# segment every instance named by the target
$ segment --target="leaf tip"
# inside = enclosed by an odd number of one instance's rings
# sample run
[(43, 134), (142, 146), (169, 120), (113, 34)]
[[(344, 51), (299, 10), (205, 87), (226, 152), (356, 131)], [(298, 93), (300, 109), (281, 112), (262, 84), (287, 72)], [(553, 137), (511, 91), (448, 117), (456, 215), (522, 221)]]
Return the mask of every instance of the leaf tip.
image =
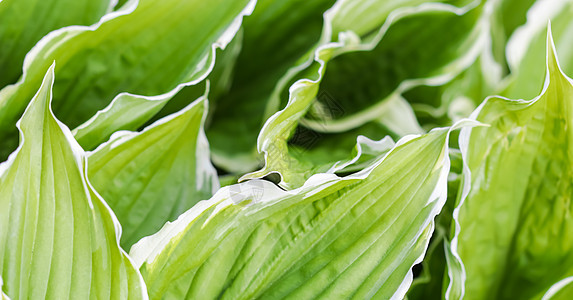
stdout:
[(561, 73), (556, 50), (554, 41), (551, 28), (551, 23), (549, 19), (547, 27), (546, 50), (546, 64), (548, 69), (549, 75), (553, 74), (557, 72)]
[(55, 60), (48, 69), (45, 74), (41, 84), (39, 88), (28, 104), (28, 105), (17, 124), (17, 127), (21, 127), (23, 123), (33, 122), (33, 120), (37, 118), (38, 115), (47, 116), (49, 115), (52, 116), (51, 110), (52, 92), (52, 88), (54, 83), (55, 73)]

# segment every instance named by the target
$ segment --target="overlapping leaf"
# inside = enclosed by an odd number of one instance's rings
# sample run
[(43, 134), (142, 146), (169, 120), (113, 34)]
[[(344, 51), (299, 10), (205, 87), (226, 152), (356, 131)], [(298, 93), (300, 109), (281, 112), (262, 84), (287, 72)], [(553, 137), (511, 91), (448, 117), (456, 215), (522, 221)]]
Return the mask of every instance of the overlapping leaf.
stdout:
[[(230, 90), (216, 99), (211, 98), (215, 109), (207, 133), (213, 149), (213, 159), (219, 166), (234, 172), (247, 172), (256, 169), (258, 162), (255, 147), (257, 135), (268, 115), (267, 108), (269, 99), (273, 90), (284, 73), (303, 56), (307, 56), (311, 48), (319, 41), (322, 24), (322, 13), (334, 4), (335, 0), (291, 0), (285, 1), (259, 0), (253, 14), (246, 18), (243, 26), (244, 32), (243, 47), (237, 59), (235, 72)], [(231, 141), (229, 135), (237, 137)], [(271, 114), (278, 109), (273, 108)], [(242, 164), (236, 164), (240, 160)]]
[[(351, 115), (349, 126), (338, 127), (332, 131), (348, 130), (378, 119), (387, 111), (392, 111), (392, 115), (400, 114), (403, 126), (414, 132), (421, 131), (414, 118), (410, 108), (394, 90), (403, 90), (420, 83), (449, 79), (474, 60), (486, 33), (481, 23), (489, 15), (481, 13), (485, 5), (466, 1), (456, 2), (460, 7), (451, 4), (407, 2), (386, 3), (370, 2), (360, 3), (340, 1), (325, 14), (325, 25), (320, 45), (315, 52), (315, 63), (303, 72), (297, 75), (295, 67), (283, 80), (284, 84), (298, 75), (303, 77), (289, 88), (289, 99), (286, 107), (268, 119), (259, 136), (258, 151), (264, 152), (266, 165), (262, 170), (246, 175), (244, 179), (262, 177), (273, 172), (281, 173), (281, 186), (291, 188), (299, 187), (308, 176), (302, 171), (309, 168), (290, 156), (287, 142), (294, 132), (299, 120), (309, 111), (322, 90), (331, 95), (328, 99), (332, 99), (347, 115)], [(424, 35), (417, 35), (413, 33), (428, 27), (427, 23), (446, 28), (458, 27), (459, 31), (445, 39), (452, 51), (442, 60), (429, 57), (431, 52), (419, 51), (419, 46), (403, 47), (400, 44), (424, 43)], [(319, 120), (305, 120), (304, 125), (316, 130), (318, 126), (327, 132), (333, 121)], [(359, 16), (363, 21), (349, 22), (348, 29), (343, 32), (343, 26), (352, 13), (358, 13), (368, 11), (379, 18)], [(376, 102), (378, 107), (369, 107), (362, 116), (358, 111), (364, 109), (354, 95), (369, 103)], [(285, 87), (279, 85), (271, 102), (280, 102), (281, 90)], [(329, 88), (323, 88), (331, 72), (333, 80)], [(378, 82), (365, 81), (364, 70), (369, 70), (368, 77)], [(409, 73), (403, 66), (417, 66)], [(345, 88), (351, 88), (353, 95), (343, 93)], [(339, 67), (338, 71), (330, 71), (328, 66)], [(391, 107), (385, 101), (396, 100)], [(318, 102), (328, 108), (333, 105)], [(385, 124), (392, 124), (395, 119), (391, 119)], [(366, 30), (368, 24), (375, 27)], [(398, 81), (385, 82), (389, 78)], [(425, 62), (426, 68), (419, 69)], [(437, 52), (444, 53), (443, 47)], [(337, 34), (338, 40), (332, 40)], [(405, 38), (411, 42), (405, 43)]]
[(463, 163), (460, 152), (459, 151), (450, 149), (450, 157), (451, 165), (450, 172), (448, 176), (448, 194), (446, 202), (442, 210), (435, 220), (436, 224), (427, 253), (420, 267), (421, 269), (420, 273), (414, 280), (406, 296), (407, 300), (424, 299), (444, 299), (444, 278), (447, 278), (446, 255), (445, 250), (447, 249), (448, 235), (451, 230), (450, 226), (452, 221), (452, 213), (455, 206), (457, 195), (460, 191), (459, 186)]
[(154, 235), (143, 239), (132, 248), (131, 254), (140, 266), (151, 297), (176, 299), (200, 297), (206, 299), (299, 298), (303, 299), (374, 298), (402, 298), (412, 280), (411, 267), (423, 257), (433, 226), (433, 219), (444, 204), (449, 163), (447, 152), (448, 129), (437, 129), (424, 136), (404, 138), (387, 155), (363, 171), (343, 178), (330, 174), (319, 174), (309, 179), (303, 187), (289, 192), (283, 191), (266, 181), (255, 180), (223, 188), (211, 199), (200, 203)]
[[(481, 13), (486, 8), (485, 4), (472, 9), (476, 2), (460, 8), (452, 5), (463, 6), (464, 2), (451, 4), (434, 3), (435, 8), (426, 9), (427, 2), (408, 13), (404, 3), (390, 14), (383, 29), (371, 38), (370, 45), (367, 45), (368, 37), (364, 37), (360, 34), (362, 45), (355, 45), (344, 52), (354, 48), (354, 52), (341, 55), (335, 53), (326, 66), (318, 93), (328, 93), (338, 104), (343, 113), (339, 115), (335, 113), (307, 117), (306, 125), (316, 130), (339, 132), (357, 127), (369, 121), (379, 119), (380, 114), (386, 110), (388, 105), (385, 100), (390, 99), (414, 86), (425, 82), (435, 84), (446, 81), (465, 68), (475, 59), (477, 47), (481, 44), (486, 36), (482, 19), (488, 16), (487, 12)], [(333, 31), (337, 31), (336, 24), (341, 14), (347, 16), (351, 10), (343, 4), (333, 18)], [(318, 103), (328, 108), (333, 105), (328, 102), (324, 103), (323, 97), (317, 97)], [(446, 27), (450, 29), (447, 35), (433, 35), (427, 33), (444, 31)], [(359, 9), (377, 9), (362, 4)], [(322, 122), (316, 127), (316, 121)], [(353, 18), (363, 18), (358, 15)], [(395, 123), (389, 120), (387, 124)]]
[[(45, 71), (53, 59), (58, 62), (56, 69), (59, 75), (54, 87), (54, 111), (68, 126), (78, 126), (90, 118), (99, 110), (107, 106), (114, 97), (113, 103), (84, 125), (76, 133), (80, 142), (84, 147), (93, 148), (106, 139), (117, 129), (133, 129), (141, 125), (160, 109), (163, 104), (185, 85), (192, 85), (204, 79), (213, 67), (215, 48), (227, 45), (238, 29), (244, 16), (253, 10), (255, 0), (226, 1), (220, 0), (214, 2), (169, 0), (165, 1), (131, 0), (118, 11), (108, 14), (97, 24), (90, 27), (71, 27), (53, 32), (41, 41), (28, 55), (24, 65), (24, 76), (17, 84), (7, 87), (0, 92), (0, 135), (4, 140), (11, 135), (12, 124), (22, 111), (38, 86)], [(154, 102), (143, 107), (140, 102)]]
[(90, 25), (97, 22), (111, 6), (113, 1), (105, 0), (46, 0), (42, 1), (26, 0), (3, 0), (0, 4), (0, 45), (0, 71), (0, 88), (17, 81), (21, 74), (23, 61), (26, 54), (44, 35), (53, 30), (71, 25)]
[(6, 163), (0, 166), (0, 263), (5, 293), (15, 299), (128, 299), (146, 299), (145, 283), (127, 255), (119, 246), (121, 227), (110, 209), (93, 188), (86, 177), (86, 160), (84, 152), (71, 136), (71, 132), (53, 116), (50, 107), (54, 77), (53, 65), (48, 71), (38, 92), (33, 98), (18, 125), (21, 132), (21, 145)]
[(528, 101), (493, 97), (486, 100), (473, 114), (474, 119), (492, 126), (484, 128), (463, 129), (460, 138), (460, 146), (467, 164), (464, 174), (464, 184), (471, 187), (469, 194), (463, 194), (454, 213), (455, 234), (451, 243), (449, 269), (451, 282), (446, 295), (451, 299), (517, 299), (541, 298), (550, 287), (573, 272), (573, 225), (571, 200), (572, 182), (572, 145), (573, 138), (571, 130), (573, 91), (573, 82), (560, 70), (550, 33), (547, 35), (547, 68), (545, 85), (540, 96)]
[(539, 95), (544, 83), (544, 77), (545, 63), (544, 59), (547, 22), (550, 18), (552, 25), (552, 30), (555, 37), (555, 47), (562, 53), (561, 68), (567, 73), (571, 73), (573, 69), (573, 56), (570, 52), (571, 47), (569, 38), (572, 34), (573, 2), (569, 0), (547, 0), (537, 2), (528, 15), (527, 24), (521, 27), (511, 39), (507, 48), (508, 63), (512, 74), (507, 80), (507, 86), (500, 94), (506, 97), (513, 98), (530, 99)]
[(219, 187), (216, 171), (209, 161), (209, 146), (203, 130), (203, 124), (207, 111), (207, 98), (203, 96), (181, 111), (156, 122), (140, 132), (119, 132), (89, 155), (89, 178), (93, 185), (114, 211), (123, 227), (122, 246), (128, 250), (138, 239), (157, 232), (165, 222), (172, 221), (199, 201), (210, 198)]

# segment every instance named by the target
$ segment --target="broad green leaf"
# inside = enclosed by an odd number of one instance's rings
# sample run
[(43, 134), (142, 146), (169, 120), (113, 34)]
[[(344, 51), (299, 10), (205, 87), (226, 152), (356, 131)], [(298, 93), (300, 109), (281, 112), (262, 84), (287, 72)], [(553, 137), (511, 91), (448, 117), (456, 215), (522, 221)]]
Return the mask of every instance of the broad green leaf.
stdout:
[(144, 280), (127, 255), (119, 246), (121, 228), (113, 212), (93, 188), (87, 178), (85, 153), (73, 138), (69, 129), (55, 118), (50, 107), (52, 96), (51, 88), (54, 82), (54, 65), (48, 71), (39, 90), (30, 103), (18, 125), (21, 135), (20, 146), (0, 168), (0, 267), (4, 282), (4, 293), (15, 299), (147, 299)]
[[(160, 96), (152, 102), (146, 100), (135, 102), (140, 105), (135, 105), (125, 106), (130, 110), (121, 113), (126, 115), (132, 114), (145, 116), (145, 119), (149, 119), (145, 125), (150, 125), (160, 119), (183, 109), (196, 99), (203, 95), (207, 87), (209, 88), (209, 97), (216, 99), (220, 94), (228, 91), (231, 84), (231, 78), (236, 60), (242, 45), (242, 30), (239, 30), (230, 42), (226, 45), (224, 49), (217, 49), (214, 56), (216, 60), (211, 71), (206, 79), (194, 85), (184, 84), (182, 89), (176, 89), (165, 96)], [(105, 109), (96, 114), (95, 120), (90, 120), (74, 130), (74, 136), (81, 142), (89, 139), (86, 135), (93, 134), (100, 135), (101, 130), (106, 130), (105, 127), (110, 132), (114, 132), (118, 126), (112, 126), (104, 127), (107, 122), (115, 122), (119, 119), (116, 118), (120, 113), (107, 113), (98, 118), (97, 116), (104, 113)], [(107, 109), (121, 109), (120, 102), (115, 105), (110, 105)], [(148, 116), (141, 113), (142, 109), (150, 112)], [(125, 122), (125, 116), (121, 116), (120, 122)], [(157, 108), (162, 108), (158, 113)]]
[(507, 80), (507, 87), (499, 94), (514, 99), (530, 99), (538, 95), (543, 87), (545, 63), (544, 59), (545, 47), (544, 48), (548, 21), (550, 18), (552, 25), (552, 30), (557, 50), (561, 53), (560, 66), (568, 74), (573, 73), (573, 44), (570, 37), (573, 33), (573, 2), (569, 0), (550, 0), (548, 1), (538, 1), (528, 13), (526, 24), (518, 29), (515, 34), (510, 40), (506, 50), (510, 69), (512, 74)]
[[(281, 77), (291, 67), (319, 41), (323, 21), (322, 14), (336, 1), (332, 0), (285, 0), (281, 1), (259, 0), (253, 14), (246, 18), (243, 25), (244, 33), (242, 49), (237, 59), (235, 71), (233, 75), (230, 90), (217, 97), (210, 97), (214, 109), (213, 116), (206, 132), (211, 142), (214, 162), (229, 171), (242, 173), (252, 171), (259, 166), (255, 148), (257, 135), (268, 116), (265, 111), (268, 100)], [(235, 164), (239, 160), (244, 163)]]
[[(309, 116), (323, 121), (322, 130), (339, 132), (357, 127), (369, 121), (379, 119), (381, 114), (386, 110), (390, 99), (414, 86), (424, 83), (434, 85), (446, 82), (472, 63), (478, 54), (478, 50), (487, 34), (483, 20), (489, 13), (482, 13), (485, 5), (472, 9), (468, 6), (465, 10), (449, 5), (442, 4), (443, 8), (428, 9), (424, 12), (411, 12), (386, 26), (386, 31), (377, 36), (368, 47), (357, 45), (354, 51), (343, 55), (335, 54), (325, 67), (323, 76), (320, 80), (319, 94), (328, 92), (337, 103), (343, 113)], [(437, 35), (431, 33), (449, 30), (447, 35)], [(328, 107), (331, 103), (320, 103)], [(317, 98), (317, 103), (321, 102), (322, 98)], [(392, 120), (388, 120), (387, 124), (392, 124)]]
[(206, 96), (203, 96), (178, 113), (165, 117), (139, 132), (116, 132), (109, 141), (103, 144), (88, 156), (89, 171), (88, 175), (93, 185), (114, 211), (123, 227), (122, 245), (126, 250), (143, 237), (157, 232), (165, 222), (172, 221), (199, 201), (210, 198), (219, 187), (217, 174), (209, 159), (209, 146), (203, 130), (203, 123), (208, 109)]
[[(5, 139), (11, 136), (12, 122), (18, 117), (37, 88), (46, 69), (53, 60), (58, 62), (56, 70), (59, 74), (54, 86), (54, 112), (69, 126), (75, 127), (81, 124), (112, 102), (99, 116), (89, 121), (97, 127), (95, 134), (86, 134), (83, 126), (82, 145), (96, 145), (108, 138), (110, 133), (119, 129), (131, 129), (144, 123), (161, 104), (152, 103), (158, 101), (165, 102), (185, 85), (193, 85), (204, 79), (213, 68), (215, 48), (227, 45), (240, 26), (243, 16), (252, 12), (256, 0), (225, 1), (221, 0), (206, 2), (197, 0), (191, 1), (168, 0), (164, 1), (143, 0), (139, 1), (131, 0), (118, 11), (106, 15), (99, 23), (89, 27), (71, 27), (53, 32), (36, 45), (25, 61), (23, 78), (16, 84), (0, 90), (0, 138)], [(142, 102), (151, 102), (151, 109), (140, 109)], [(105, 128), (99, 136), (101, 122)], [(109, 129), (110, 123), (119, 128)]]
[(449, 264), (451, 281), (446, 294), (451, 299), (521, 299), (540, 298), (551, 285), (573, 273), (573, 219), (571, 219), (572, 157), (573, 138), (571, 129), (573, 92), (573, 82), (560, 69), (549, 30), (547, 37), (546, 74), (545, 86), (539, 96), (529, 101), (490, 97), (471, 116), (478, 121), (491, 126), (462, 130), (459, 143), (468, 169), (464, 170), (463, 184), (471, 187), (469, 193), (463, 193), (454, 212), (454, 232), (451, 244), (451, 255)]
[(120, 129), (131, 129), (138, 128), (145, 120), (149, 119), (153, 116), (180, 90), (181, 86), (166, 94), (155, 97), (149, 97), (124, 93), (119, 94), (109, 106), (99, 111), (90, 119), (72, 131), (76, 140), (86, 149), (93, 149), (99, 145), (105, 138), (109, 137), (115, 132)]
[(491, 19), (491, 37), (492, 59), (502, 67), (501, 71), (505, 74), (507, 73), (508, 69), (506, 54), (506, 48), (508, 41), (513, 35), (516, 29), (523, 25), (526, 21), (526, 15), (534, 3), (544, 1), (532, 0), (500, 0), (495, 3)]
[(425, 85), (419, 86), (405, 92), (404, 96), (412, 105), (418, 119), (425, 129), (430, 129), (437, 126), (448, 126), (460, 119), (468, 117), (475, 108), (488, 96), (498, 93), (504, 86), (504, 79), (508, 73), (505, 52), (508, 37), (513, 34), (517, 27), (525, 22), (525, 13), (532, 4), (531, 0), (501, 0), (497, 1), (489, 1), (484, 9), (492, 11), (488, 19), (483, 19), (485, 30), (489, 32), (483, 44), (478, 57), (473, 64), (444, 85)]
[[(391, 106), (401, 112), (400, 120), (412, 131), (403, 133), (417, 133), (421, 132), (409, 107), (404, 108), (402, 98), (393, 92), (427, 82), (444, 80), (448, 79), (474, 60), (487, 33), (479, 21), (487, 17), (487, 13), (481, 14), (483, 6), (475, 7), (478, 2), (459, 2), (463, 7), (440, 3), (432, 5), (418, 5), (416, 1), (387, 6), (393, 9), (387, 18), (378, 10), (372, 9), (382, 4), (375, 2), (355, 3), (342, 1), (325, 13), (325, 23), (321, 43), (315, 51), (314, 64), (305, 71), (296, 73), (296, 67), (285, 78), (302, 76), (289, 89), (289, 98), (285, 108), (267, 120), (258, 138), (258, 151), (265, 155), (265, 166), (259, 171), (246, 175), (242, 179), (259, 178), (272, 173), (279, 173), (281, 177), (280, 186), (287, 188), (297, 188), (309, 177), (302, 174), (309, 168), (290, 156), (288, 142), (300, 121), (320, 97), (322, 89), (332, 96), (326, 100), (339, 108), (344, 114), (356, 116), (361, 102), (352, 98), (352, 93), (362, 97), (357, 91), (377, 90), (378, 96), (372, 94), (361, 98), (366, 102), (378, 102), (365, 113), (368, 117), (360, 116), (358, 122), (350, 121), (351, 126), (339, 126), (331, 131), (348, 130), (380, 118), (386, 111), (393, 111), (384, 100), (396, 102)], [(334, 25), (339, 18), (347, 18), (345, 6), (363, 5), (356, 11), (370, 11), (379, 14), (383, 19), (374, 23), (382, 27), (373, 27), (369, 32), (374, 32), (361, 37), (351, 30), (343, 31)], [(449, 59), (441, 60), (434, 59), (428, 52), (419, 51), (421, 44), (427, 44), (428, 35), (414, 35), (418, 31), (436, 27), (441, 28), (459, 27), (449, 42), (453, 53), (449, 53)], [(409, 74), (406, 70), (400, 71), (403, 65), (417, 67), (424, 61), (429, 63), (426, 67)], [(329, 72), (334, 73), (332, 78), (341, 79), (332, 81), (329, 89), (323, 88)], [(327, 126), (332, 126), (333, 122), (319, 117), (323, 131), (329, 131)], [(369, 70), (369, 77), (374, 77), (378, 82), (364, 82), (364, 70)], [(332, 31), (340, 31), (336, 41), (332, 41)], [(281, 90), (284, 86), (279, 85), (274, 96), (280, 98)], [(400, 47), (407, 39), (413, 48)], [(394, 76), (400, 80), (389, 84), (384, 81), (388, 78), (394, 80)], [(392, 59), (392, 64), (387, 63), (393, 55), (402, 55), (396, 60)], [(345, 99), (347, 105), (342, 105), (338, 99)], [(329, 71), (330, 64), (334, 64), (335, 71)], [(436, 50), (441, 53), (445, 51), (439, 46)], [(344, 93), (344, 88), (349, 88), (352, 92)], [(409, 124), (403, 120), (412, 120), (415, 124)], [(271, 149), (279, 155), (269, 155)], [(284, 168), (286, 159), (289, 168)], [(326, 103), (327, 109), (333, 105)], [(369, 85), (363, 88), (357, 85)], [(393, 119), (384, 124), (390, 124)]]
[(447, 152), (448, 129), (441, 128), (422, 136), (404, 138), (385, 156), (361, 172), (341, 178), (331, 174), (318, 174), (312, 177), (300, 189), (285, 191), (264, 180), (254, 180), (223, 188), (210, 200), (201, 202), (154, 235), (143, 239), (132, 247), (131, 255), (140, 266), (152, 298), (179, 299), (183, 297), (209, 299), (273, 299), (284, 298), (313, 299), (376, 298), (381, 299), (402, 298), (412, 280), (411, 266), (421, 261), (433, 228), (433, 220), (444, 204), (449, 163)]
[[(410, 132), (422, 132), (419, 127), (411, 131), (405, 130), (407, 126), (401, 127), (411, 121), (400, 113), (400, 107), (410, 109), (409, 105), (401, 96), (388, 102), (388, 109), (380, 114), (380, 119), (392, 120), (391, 126), (386, 126), (381, 122), (371, 122), (358, 128), (342, 132), (327, 132), (315, 131), (306, 127), (307, 122), (301, 120), (302, 126), (298, 126), (288, 142), (289, 149), (288, 156), (276, 149), (269, 148), (267, 160), (278, 161), (293, 164), (280, 167), (284, 170), (297, 170), (300, 180), (322, 172), (334, 172), (346, 174), (360, 170), (367, 164), (380, 155), (380, 145), (383, 150), (392, 144), (392, 138), (398, 139)], [(339, 165), (348, 161), (352, 161), (349, 166), (339, 170)], [(349, 153), (352, 148), (354, 153), (349, 158)], [(315, 125), (321, 126), (321, 122)], [(281, 180), (279, 175), (277, 182)]]
[(31, 0), (3, 0), (0, 4), (0, 46), (0, 71), (0, 88), (17, 81), (21, 74), (23, 61), (26, 54), (44, 35), (53, 30), (71, 25), (90, 25), (97, 22), (113, 4), (111, 0), (45, 0), (41, 1)]

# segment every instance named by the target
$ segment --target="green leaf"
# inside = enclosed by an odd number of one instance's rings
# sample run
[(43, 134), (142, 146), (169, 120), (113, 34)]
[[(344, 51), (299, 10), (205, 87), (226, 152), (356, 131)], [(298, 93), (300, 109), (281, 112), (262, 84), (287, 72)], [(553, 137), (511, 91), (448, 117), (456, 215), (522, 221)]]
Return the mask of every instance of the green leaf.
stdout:
[[(508, 41), (513, 35), (515, 31), (526, 22), (526, 15), (534, 3), (544, 1), (528, 0), (499, 0), (494, 3), (492, 16), (490, 20), (491, 24), (491, 37), (492, 59), (499, 64), (504, 74), (507, 74), (508, 69), (506, 53), (506, 49)], [(551, 7), (556, 3), (550, 3)]]
[[(279, 173), (281, 177), (280, 187), (289, 188), (299, 187), (309, 175), (304, 173), (309, 168), (301, 163), (289, 153), (288, 141), (292, 136), (299, 122), (311, 108), (323, 91), (333, 96), (325, 98), (336, 106), (345, 114), (358, 117), (350, 117), (349, 126), (343, 125), (332, 125), (334, 121), (319, 117), (319, 126), (326, 132), (348, 130), (377, 119), (389, 112), (401, 112), (399, 117), (404, 125), (400, 133), (418, 133), (422, 130), (417, 124), (411, 110), (394, 91), (429, 82), (449, 79), (474, 60), (477, 55), (486, 33), (477, 21), (481, 18), (486, 18), (488, 14), (480, 15), (482, 6), (475, 7), (479, 1), (468, 4), (464, 1), (457, 3), (466, 5), (461, 8), (450, 4), (437, 3), (417, 6), (415, 1), (393, 4), (386, 7), (378, 2), (367, 2), (363, 3), (341, 2), (325, 13), (325, 24), (321, 42), (315, 52), (314, 64), (303, 72), (295, 70), (305, 64), (292, 69), (283, 80), (283, 84), (297, 76), (302, 76), (289, 89), (289, 98), (285, 108), (267, 120), (258, 138), (258, 151), (265, 154), (265, 166), (259, 171), (245, 175), (243, 179), (260, 178), (272, 173)], [(452, 52), (443, 60), (434, 59), (430, 54), (419, 51), (420, 45), (429, 43), (425, 40), (429, 35), (415, 35), (414, 32), (428, 28), (436, 29), (432, 26), (440, 28), (459, 27), (454, 38), (449, 40)], [(351, 30), (356, 23), (352, 22), (349, 30), (343, 32), (337, 24), (339, 18), (350, 18), (344, 5), (354, 6), (357, 12), (370, 11), (377, 14), (382, 19), (377, 22), (368, 21), (381, 27), (371, 28), (368, 32), (372, 33), (359, 36)], [(363, 114), (357, 113), (356, 108), (362, 109), (358, 100), (352, 94), (358, 95), (364, 102), (377, 103)], [(405, 66), (418, 67), (421, 63), (413, 63), (416, 59), (429, 64), (424, 68), (411, 72), (396, 70)], [(369, 76), (375, 78), (377, 82), (364, 81), (364, 70), (373, 70)], [(392, 8), (387, 19), (385, 14), (373, 9), (381, 5), (386, 9)], [(399, 54), (401, 63), (388, 64), (384, 62)], [(334, 73), (330, 88), (323, 88), (330, 72)], [(365, 91), (373, 89), (377, 91), (371, 95), (365, 96), (355, 91)], [(284, 85), (279, 85), (274, 96), (279, 98)], [(389, 84), (383, 81), (389, 78), (399, 78), (399, 80)], [(332, 31), (340, 33), (337, 40), (332, 40)], [(340, 69), (329, 72), (330, 64)], [(401, 44), (412, 44), (412, 48), (402, 48)], [(348, 100), (344, 106), (339, 99)], [(352, 87), (347, 93), (341, 89)], [(383, 124), (392, 124), (394, 118)], [(391, 106), (386, 102), (395, 101)], [(326, 102), (325, 107), (333, 106)], [(337, 126), (333, 129), (328, 129), (329, 126)], [(412, 42), (412, 35), (417, 37)], [(440, 48), (438, 52), (445, 52)]]
[[(395, 20), (390, 19), (375, 39), (368, 45), (364, 42), (344, 50), (345, 54), (336, 52), (325, 67), (318, 94), (329, 93), (340, 107), (341, 113), (332, 113), (309, 117), (323, 121), (322, 130), (338, 132), (354, 128), (376, 119), (387, 109), (389, 100), (417, 85), (424, 84), (436, 85), (448, 81), (471, 64), (475, 59), (487, 33), (482, 20), (489, 15), (482, 12), (482, 6), (461, 9), (451, 5), (442, 4), (442, 7), (424, 10), (424, 6), (420, 7), (421, 12), (404, 12), (401, 17), (398, 9), (393, 13)], [(449, 35), (436, 35), (431, 33), (449, 30)], [(324, 99), (317, 97), (318, 103)], [(392, 124), (392, 120), (388, 120), (386, 124)], [(328, 107), (330, 103), (321, 103)], [(411, 131), (407, 133), (420, 133)]]
[(236, 36), (222, 49), (218, 49), (210, 58), (216, 58), (216, 62), (210, 62), (213, 66), (207, 78), (199, 83), (195, 81), (183, 83), (173, 90), (165, 94), (152, 97), (133, 95), (123, 93), (117, 96), (112, 103), (104, 109), (99, 111), (89, 120), (73, 130), (74, 136), (83, 147), (93, 149), (102, 142), (103, 137), (108, 137), (119, 128), (138, 128), (146, 120), (148, 125), (166, 116), (181, 110), (193, 100), (201, 96), (210, 81), (210, 97), (215, 97), (230, 87), (229, 78), (234, 67), (234, 62), (241, 46), (241, 31), (238, 31)]
[[(322, 26), (322, 13), (334, 4), (334, 0), (291, 0), (285, 1), (259, 0), (253, 14), (245, 19), (243, 26), (244, 32), (242, 50), (237, 58), (235, 71), (233, 75), (230, 90), (215, 98), (211, 97), (213, 105), (213, 118), (207, 129), (207, 134), (211, 142), (214, 162), (218, 165), (230, 171), (239, 173), (250, 172), (259, 166), (255, 148), (257, 135), (268, 116), (267, 108), (273, 113), (279, 108), (268, 108), (268, 101), (276, 85), (287, 70), (297, 63), (301, 56), (305, 56), (319, 40)], [(236, 164), (237, 159), (245, 162), (241, 164)], [(229, 139), (229, 134), (235, 138)]]
[(448, 129), (437, 129), (426, 135), (404, 138), (385, 156), (361, 172), (341, 178), (331, 174), (319, 174), (310, 178), (303, 187), (292, 191), (283, 191), (265, 180), (254, 180), (223, 188), (210, 200), (201, 202), (154, 235), (143, 239), (132, 248), (131, 255), (140, 266), (151, 297), (173, 299), (200, 297), (204, 299), (266, 299), (287, 298), (310, 299), (375, 298), (386, 299), (403, 297), (412, 279), (411, 267), (423, 258), (433, 227), (433, 219), (443, 206), (446, 195), (446, 179), (449, 168), (447, 151)]
[[(54, 110), (64, 123), (72, 127), (80, 125), (91, 117), (99, 110), (104, 109), (102, 113), (90, 121), (96, 128), (95, 133), (88, 135), (84, 125), (80, 131), (83, 145), (96, 145), (108, 138), (110, 133), (119, 129), (133, 129), (145, 123), (149, 116), (185, 85), (193, 85), (204, 79), (213, 68), (215, 48), (222, 48), (229, 43), (240, 26), (242, 17), (253, 10), (255, 0), (228, 1), (224, 0), (211, 1), (208, 5), (203, 1), (182, 1), (174, 0), (163, 1), (143, 0), (139, 1), (132, 0), (118, 11), (106, 15), (99, 23), (89, 27), (70, 27), (52, 33), (42, 40), (28, 55), (24, 67), (24, 76), (19, 82), (0, 91), (0, 139), (11, 136), (12, 123), (20, 114), (39, 85), (44, 72), (52, 61), (58, 61), (56, 70), (59, 74), (54, 86)], [(150, 102), (151, 109), (140, 109), (142, 102)], [(113, 123), (115, 128), (108, 128)], [(164, 102), (158, 104), (152, 101)]]
[(468, 117), (471, 113), (487, 96), (499, 93), (506, 85), (504, 78), (508, 75), (508, 69), (505, 54), (508, 37), (514, 34), (517, 27), (525, 22), (525, 12), (534, 4), (532, 0), (502, 0), (498, 1), (487, 1), (485, 9), (491, 11), (488, 18), (482, 19), (484, 29), (489, 33), (482, 44), (479, 56), (472, 65), (459, 74), (453, 79), (445, 84), (436, 86), (431, 84), (419, 86), (405, 92), (404, 96), (412, 105), (418, 119), (425, 129), (430, 129), (437, 126), (448, 126), (460, 119)]
[(469, 193), (462, 194), (454, 214), (454, 235), (451, 243), (449, 269), (451, 282), (446, 294), (450, 299), (521, 299), (540, 298), (551, 285), (567, 276), (571, 276), (573, 259), (573, 219), (571, 219), (572, 161), (571, 153), (573, 138), (571, 129), (573, 92), (573, 83), (560, 69), (551, 35), (549, 30), (547, 37), (546, 76), (545, 86), (539, 96), (531, 100), (513, 100), (497, 97), (489, 98), (471, 115), (478, 121), (491, 126), (462, 130), (460, 137), (460, 148), (467, 164), (462, 183), (470, 187)]
[(166, 95), (164, 94), (157, 97), (148, 97), (123, 93), (119, 94), (109, 106), (97, 112), (94, 116), (72, 131), (76, 140), (86, 149), (94, 149), (106, 138), (111, 136), (116, 130), (137, 128), (146, 120), (152, 118), (181, 88), (177, 88)]
[(544, 57), (547, 22), (550, 18), (552, 25), (552, 31), (555, 38), (555, 45), (559, 53), (564, 53), (561, 57), (561, 68), (568, 74), (573, 73), (573, 55), (571, 55), (571, 41), (569, 37), (573, 34), (573, 2), (558, 0), (556, 1), (540, 1), (529, 11), (526, 24), (518, 29), (515, 34), (510, 40), (507, 47), (507, 54), (509, 66), (512, 74), (507, 80), (507, 87), (499, 94), (514, 99), (530, 99), (537, 96), (543, 88), (545, 64)]
[(145, 286), (140, 273), (134, 267), (129, 257), (119, 246), (121, 228), (112, 211), (92, 187), (87, 178), (85, 153), (73, 138), (69, 129), (55, 118), (50, 108), (52, 96), (51, 88), (54, 81), (54, 65), (48, 71), (39, 90), (30, 103), (18, 125), (21, 135), (20, 146), (0, 168), (0, 264), (1, 276), (5, 281), (4, 292), (14, 299), (94, 299), (146, 299)]
[(42, 1), (26, 0), (3, 0), (0, 4), (0, 45), (0, 71), (0, 88), (17, 81), (22, 73), (22, 64), (26, 54), (44, 35), (53, 30), (71, 25), (90, 25), (98, 21), (113, 4), (111, 0), (46, 0)]
[(89, 171), (88, 175), (93, 185), (114, 211), (123, 227), (122, 247), (127, 249), (141, 238), (158, 231), (165, 222), (171, 221), (199, 201), (210, 198), (219, 187), (217, 174), (209, 159), (209, 146), (203, 130), (203, 123), (208, 109), (206, 96), (203, 96), (179, 112), (159, 120), (140, 132), (116, 132), (109, 141), (103, 144), (90, 154), (88, 159)]

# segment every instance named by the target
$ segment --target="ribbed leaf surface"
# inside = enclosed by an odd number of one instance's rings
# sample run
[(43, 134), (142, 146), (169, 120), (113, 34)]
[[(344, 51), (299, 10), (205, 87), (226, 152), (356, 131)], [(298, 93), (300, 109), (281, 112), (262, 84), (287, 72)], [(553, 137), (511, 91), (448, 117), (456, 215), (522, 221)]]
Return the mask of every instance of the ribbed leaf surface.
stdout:
[(0, 168), (0, 265), (1, 275), (4, 281), (4, 292), (14, 299), (146, 299), (145, 286), (141, 276), (119, 244), (121, 227), (110, 209), (92, 187), (86, 177), (86, 162), (85, 155), (78, 144), (74, 141), (68, 128), (54, 118), (50, 108), (51, 94), (54, 77), (53, 66), (47, 73), (40, 89), (31, 102), (19, 123), (21, 141), (19, 149)]

